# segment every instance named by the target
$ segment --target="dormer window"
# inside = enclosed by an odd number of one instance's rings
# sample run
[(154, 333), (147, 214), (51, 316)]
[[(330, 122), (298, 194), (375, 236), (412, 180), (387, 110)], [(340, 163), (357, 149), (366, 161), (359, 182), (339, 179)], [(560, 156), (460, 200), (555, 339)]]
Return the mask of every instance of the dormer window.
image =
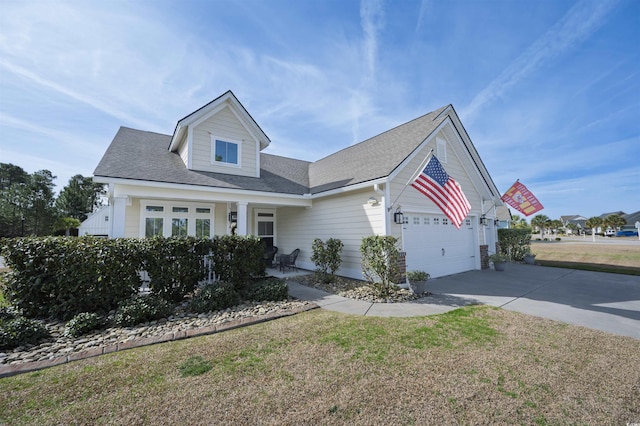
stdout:
[(239, 155), (241, 151), (240, 143), (216, 138), (212, 138), (212, 164), (220, 164), (236, 166), (240, 166), (240, 157)]

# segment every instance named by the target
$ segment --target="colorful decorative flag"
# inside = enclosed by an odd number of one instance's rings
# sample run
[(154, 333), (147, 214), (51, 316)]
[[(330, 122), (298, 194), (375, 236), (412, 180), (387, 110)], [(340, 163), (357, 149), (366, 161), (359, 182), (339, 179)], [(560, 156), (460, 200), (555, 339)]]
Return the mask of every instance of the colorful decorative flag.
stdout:
[(437, 158), (433, 155), (422, 172), (416, 177), (411, 185), (435, 203), (458, 229), (471, 209), (471, 206), (458, 183), (448, 175)]
[(537, 198), (522, 184), (517, 180), (505, 193), (500, 199), (513, 207), (526, 216), (528, 216), (544, 208)]

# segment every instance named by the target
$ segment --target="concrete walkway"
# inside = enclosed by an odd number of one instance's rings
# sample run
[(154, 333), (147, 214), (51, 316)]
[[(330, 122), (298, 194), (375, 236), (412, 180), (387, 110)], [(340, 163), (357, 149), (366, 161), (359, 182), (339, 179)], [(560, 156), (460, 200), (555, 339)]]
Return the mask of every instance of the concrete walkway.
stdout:
[(434, 295), (408, 303), (373, 303), (349, 299), (298, 284), (292, 275), (289, 280), (289, 291), (293, 297), (314, 302), (322, 308), (339, 312), (361, 315), (406, 317), (438, 314), (470, 304), (484, 304), (622, 335), (640, 339), (640, 277), (636, 276), (584, 271), (519, 264), (509, 264), (505, 273), (492, 270), (472, 271), (430, 280), (428, 288)]

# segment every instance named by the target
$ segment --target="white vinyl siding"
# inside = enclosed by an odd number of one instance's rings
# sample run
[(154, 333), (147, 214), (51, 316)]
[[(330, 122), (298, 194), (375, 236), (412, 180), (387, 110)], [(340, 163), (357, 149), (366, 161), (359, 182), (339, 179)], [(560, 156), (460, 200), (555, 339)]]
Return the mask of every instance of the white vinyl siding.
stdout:
[(368, 204), (369, 197), (373, 196), (379, 199), (379, 195), (372, 191), (364, 190), (357, 192), (323, 198), (315, 199), (312, 208), (302, 208), (282, 207), (277, 210), (277, 240), (279, 244), (279, 253), (288, 253), (297, 248), (301, 249), (298, 265), (310, 270), (314, 270), (314, 265), (311, 261), (311, 243), (316, 237), (325, 241), (329, 238), (339, 238), (344, 244), (342, 255), (343, 262), (338, 274), (355, 278), (362, 278), (360, 255), (359, 250), (363, 236), (380, 235), (384, 233), (385, 210), (382, 204), (372, 206)]
[[(258, 177), (257, 172), (258, 151), (257, 146), (258, 142), (252, 137), (229, 107), (225, 107), (214, 115), (196, 126), (193, 130), (192, 147), (192, 169), (196, 170), (236, 174), (238, 175)], [(228, 164), (216, 162), (212, 162), (213, 150), (212, 141), (216, 139), (231, 142), (238, 143), (240, 148), (239, 157), (239, 167), (232, 167)]]

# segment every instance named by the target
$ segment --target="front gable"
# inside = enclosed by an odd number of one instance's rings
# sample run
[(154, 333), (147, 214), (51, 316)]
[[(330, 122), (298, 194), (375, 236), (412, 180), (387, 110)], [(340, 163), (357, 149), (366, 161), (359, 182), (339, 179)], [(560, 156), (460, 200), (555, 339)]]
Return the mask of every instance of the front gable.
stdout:
[(440, 117), (444, 118), (433, 132), (425, 138), (421, 145), (390, 175), (391, 187), (391, 194), (402, 194), (402, 198), (397, 201), (405, 207), (423, 209), (438, 209), (433, 203), (413, 188), (407, 185), (425, 165), (425, 160), (431, 153), (437, 157), (448, 174), (459, 183), (465, 195), (472, 206), (472, 213), (479, 215), (489, 214), (495, 218), (495, 212), (494, 208), (502, 204), (499, 193), (472, 143), (461, 124), (453, 107), (449, 107), (440, 113)]
[(260, 177), (260, 151), (268, 146), (270, 142), (268, 138), (232, 93), (230, 91), (179, 121), (169, 146), (169, 150), (178, 154), (187, 168), (196, 171), (220, 173), (252, 177)]

